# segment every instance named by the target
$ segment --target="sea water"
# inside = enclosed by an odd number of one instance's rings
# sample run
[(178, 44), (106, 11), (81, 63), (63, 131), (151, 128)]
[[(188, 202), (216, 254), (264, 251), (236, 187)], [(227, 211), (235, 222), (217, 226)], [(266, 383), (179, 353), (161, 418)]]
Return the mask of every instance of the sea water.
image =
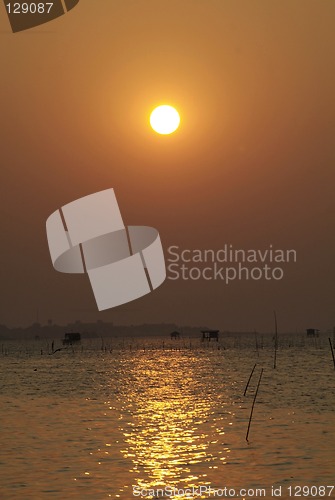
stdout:
[[(4, 343), (0, 355), (0, 499), (98, 499), (169, 498), (173, 499), (208, 498), (335, 498), (334, 478), (335, 446), (335, 372), (328, 339), (279, 342), (275, 368), (272, 340), (262, 346), (235, 336), (228, 341), (202, 342), (198, 339), (103, 339), (103, 343), (86, 339), (79, 345), (51, 353), (51, 346), (41, 342)], [(246, 437), (252, 405), (262, 368), (263, 373), (254, 407), (247, 442)], [(255, 368), (245, 396), (246, 383), (255, 364)]]

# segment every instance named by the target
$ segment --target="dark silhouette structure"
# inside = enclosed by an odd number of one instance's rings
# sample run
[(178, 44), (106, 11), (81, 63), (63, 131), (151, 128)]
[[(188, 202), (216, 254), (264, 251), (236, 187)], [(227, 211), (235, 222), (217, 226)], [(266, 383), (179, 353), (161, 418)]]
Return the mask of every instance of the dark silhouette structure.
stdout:
[(314, 329), (306, 329), (307, 336), (312, 337), (318, 337), (319, 335), (319, 331), (320, 330), (312, 328)]
[(73, 333), (65, 333), (65, 336), (63, 340), (62, 341), (63, 345), (68, 345), (68, 344), (72, 345), (73, 343), (77, 343), (81, 341), (81, 334), (77, 332)]
[(212, 339), (218, 341), (219, 337), (219, 330), (201, 330), (202, 336), (202, 341), (207, 340), (207, 341), (211, 341)]
[(170, 335), (171, 339), (179, 340), (180, 338), (180, 332), (176, 331), (172, 331)]

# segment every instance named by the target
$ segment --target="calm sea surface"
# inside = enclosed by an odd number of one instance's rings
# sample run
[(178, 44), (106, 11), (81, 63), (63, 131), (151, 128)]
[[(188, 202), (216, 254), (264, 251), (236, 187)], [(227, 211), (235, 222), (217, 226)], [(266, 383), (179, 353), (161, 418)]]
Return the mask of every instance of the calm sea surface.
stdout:
[[(175, 341), (156, 339), (104, 339), (103, 346), (100, 341), (84, 340), (81, 345), (49, 355), (46, 342), (14, 343), (4, 342), (0, 354), (0, 500), (15, 499), (97, 499), (170, 498), (174, 499), (207, 498), (275, 498), (274, 493), (281, 498), (335, 498), (335, 490), (327, 487), (335, 484), (335, 374), (328, 339), (280, 341), (277, 356), (277, 368), (273, 369), (274, 355), (270, 340), (262, 349), (259, 341), (257, 351), (254, 342), (232, 337), (227, 341), (201, 343), (198, 339)], [(248, 444), (246, 437), (250, 412), (261, 368), (264, 370), (253, 412)], [(242, 395), (255, 362), (257, 364), (246, 395)]]

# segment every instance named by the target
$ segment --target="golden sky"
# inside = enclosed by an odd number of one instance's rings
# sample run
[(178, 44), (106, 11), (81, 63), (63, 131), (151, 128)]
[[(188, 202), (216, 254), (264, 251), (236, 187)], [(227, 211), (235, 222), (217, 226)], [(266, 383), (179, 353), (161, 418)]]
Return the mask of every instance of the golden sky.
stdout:
[[(1, 215), (2, 243), (0, 255), (2, 264), (0, 323), (23, 324), (34, 321), (38, 307), (43, 321), (102, 318), (120, 323), (156, 322), (164, 321), (232, 329), (272, 329), (272, 309), (276, 309), (284, 330), (314, 327), (329, 328), (335, 324), (333, 305), (335, 239), (334, 234), (335, 30), (335, 4), (333, 0), (253, 0), (121, 0), (83, 0), (67, 14), (43, 26), (15, 34), (11, 32), (4, 6), (0, 4)], [(282, 283), (235, 283), (166, 281), (158, 291), (132, 303), (98, 315), (89, 285), (83, 285), (85, 278), (58, 274), (52, 269), (45, 236), (45, 220), (55, 209), (77, 198), (113, 186), (126, 224), (156, 226), (165, 248), (173, 244), (185, 248), (220, 248), (226, 243), (242, 248), (264, 248), (270, 245), (297, 250), (298, 262), (288, 270)], [(160, 103), (174, 104), (181, 114), (180, 130), (165, 138), (153, 133), (148, 124), (151, 109)]]

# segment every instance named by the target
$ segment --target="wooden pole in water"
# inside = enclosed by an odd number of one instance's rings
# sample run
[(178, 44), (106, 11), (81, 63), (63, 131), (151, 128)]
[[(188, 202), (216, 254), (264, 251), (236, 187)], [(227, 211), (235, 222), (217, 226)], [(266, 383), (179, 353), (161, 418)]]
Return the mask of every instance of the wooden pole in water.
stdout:
[(255, 404), (259, 388), (263, 372), (263, 368), (262, 367), (259, 379), (255, 393), (251, 410), (249, 420), (247, 432), (246, 436), (246, 440), (249, 444), (248, 438), (251, 424), (252, 419), (253, 411)]
[(244, 396), (245, 396), (250, 382), (255, 369), (257, 365), (257, 363), (255, 363), (250, 375), (244, 391)]
[(255, 332), (255, 343), (257, 355), (259, 358), (259, 349), (258, 342), (257, 333), (255, 330), (254, 334)]
[(278, 335), (277, 320), (276, 311), (274, 311), (275, 330), (275, 337), (274, 354), (274, 369), (276, 369), (276, 360), (277, 356), (278, 342)]
[(329, 342), (331, 350), (333, 360), (334, 368), (335, 370), (335, 357), (333, 348), (331, 340), (331, 338), (329, 338)]

